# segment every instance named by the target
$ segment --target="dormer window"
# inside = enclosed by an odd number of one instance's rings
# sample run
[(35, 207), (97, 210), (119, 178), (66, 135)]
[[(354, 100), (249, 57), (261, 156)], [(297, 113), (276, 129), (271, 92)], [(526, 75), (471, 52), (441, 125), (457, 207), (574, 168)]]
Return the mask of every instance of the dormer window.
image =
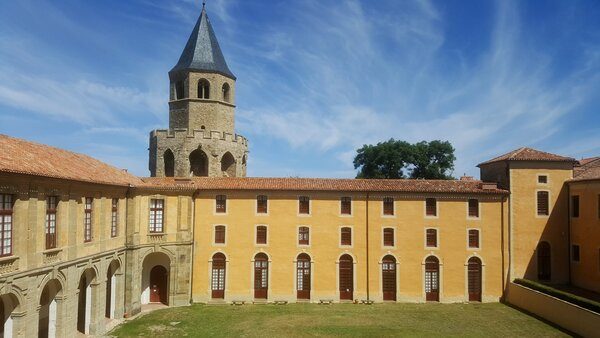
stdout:
[(230, 87), (228, 83), (224, 83), (222, 87), (222, 89), (223, 101), (228, 102), (230, 102)]
[(210, 83), (205, 79), (200, 79), (198, 83), (198, 98), (203, 99), (209, 99), (210, 97)]

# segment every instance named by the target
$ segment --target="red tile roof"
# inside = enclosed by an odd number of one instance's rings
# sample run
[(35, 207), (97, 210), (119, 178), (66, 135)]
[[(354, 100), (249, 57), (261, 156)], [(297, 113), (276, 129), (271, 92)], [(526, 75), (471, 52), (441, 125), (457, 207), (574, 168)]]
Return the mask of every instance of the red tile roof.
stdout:
[(509, 192), (496, 188), (493, 182), (491, 189), (483, 189), (481, 180), (432, 180), (410, 179), (343, 179), (321, 178), (263, 178), (259, 177), (245, 178), (222, 177), (218, 178), (199, 177), (187, 178), (156, 178), (142, 178), (144, 184), (138, 187), (143, 188), (186, 189), (196, 188), (202, 190), (270, 190), (293, 191), (347, 191), (406, 192), (449, 193), (470, 193), (493, 194), (503, 194)]
[(574, 169), (574, 178), (570, 181), (598, 180), (600, 180), (600, 157), (589, 158), (580, 160)]
[(565, 162), (576, 162), (575, 158), (566, 157), (554, 154), (541, 151), (527, 147), (523, 147), (512, 151), (505, 154), (479, 164), (477, 165), (479, 166), (491, 163), (499, 162), (504, 161), (542, 161)]
[(0, 171), (14, 173), (48, 177), (103, 184), (126, 186), (141, 183), (139, 178), (124, 171), (104, 163), (89, 156), (68, 151), (61, 149), (0, 134)]

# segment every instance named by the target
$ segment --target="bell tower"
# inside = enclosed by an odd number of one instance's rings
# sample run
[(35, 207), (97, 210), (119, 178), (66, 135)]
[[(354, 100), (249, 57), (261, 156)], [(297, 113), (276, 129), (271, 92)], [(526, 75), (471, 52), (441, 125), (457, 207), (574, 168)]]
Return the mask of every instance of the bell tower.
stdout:
[(169, 128), (165, 130), (153, 130), (150, 135), (150, 151), (149, 168), (152, 176), (162, 177), (169, 176), (186, 177), (190, 176), (235, 177), (245, 177), (248, 151), (248, 144), (245, 138), (235, 133), (235, 76), (228, 67), (205, 9), (204, 4), (201, 13), (182, 53), (177, 63), (169, 73), (170, 86), (169, 103)]

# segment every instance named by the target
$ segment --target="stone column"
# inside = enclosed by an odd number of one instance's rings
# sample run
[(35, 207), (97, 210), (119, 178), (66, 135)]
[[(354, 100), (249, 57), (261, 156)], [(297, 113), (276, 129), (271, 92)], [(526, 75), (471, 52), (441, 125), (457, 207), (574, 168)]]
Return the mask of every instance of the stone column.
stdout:
[(122, 319), (124, 315), (125, 311), (124, 305), (125, 297), (125, 286), (124, 288), (125, 280), (125, 274), (121, 272), (115, 272), (116, 287), (115, 296), (115, 300), (114, 319)]
[(10, 316), (12, 320), (12, 324), (13, 326), (12, 331), (13, 337), (28, 337), (27, 331), (30, 326), (34, 326), (37, 327), (37, 319), (35, 325), (33, 322), (33, 318), (28, 318), (27, 311), (13, 311)]
[(106, 327), (104, 317), (105, 319), (106, 289), (106, 277), (100, 279), (98, 275), (95, 280), (90, 284), (91, 288), (91, 300), (92, 304), (91, 307), (90, 320), (89, 335), (97, 335), (99, 336), (105, 333), (105, 329)]

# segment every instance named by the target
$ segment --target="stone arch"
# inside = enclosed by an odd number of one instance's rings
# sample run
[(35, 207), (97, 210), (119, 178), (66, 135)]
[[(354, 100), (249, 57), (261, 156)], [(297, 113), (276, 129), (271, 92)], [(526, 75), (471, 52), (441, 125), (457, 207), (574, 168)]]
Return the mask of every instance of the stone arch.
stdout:
[(223, 176), (230, 177), (235, 177), (236, 175), (236, 164), (235, 159), (231, 153), (227, 152), (222, 156), (221, 161), (221, 169)]
[(205, 152), (198, 148), (190, 153), (189, 157), (190, 165), (190, 176), (208, 176), (209, 161), (207, 156)]
[(247, 162), (247, 156), (245, 153), (242, 157), (242, 165), (245, 166), (246, 166)]
[(206, 79), (203, 78), (198, 81), (198, 98), (203, 99), (209, 99), (210, 97), (210, 82)]
[(168, 305), (169, 301), (170, 275), (172, 258), (169, 255), (163, 252), (153, 252), (148, 254), (144, 257), (142, 265), (141, 288), (142, 292), (141, 297), (141, 304), (157, 303), (159, 302)]
[(173, 153), (170, 149), (166, 149), (163, 155), (164, 169), (165, 178), (166, 177), (174, 177), (175, 175), (175, 158)]
[(222, 87), (222, 91), (223, 101), (228, 102), (230, 102), (230, 87), (228, 83), (224, 83)]
[(39, 308), (38, 329), (38, 337), (53, 337), (57, 335), (58, 324), (63, 316), (61, 311), (62, 307), (63, 293), (63, 287), (61, 283), (58, 279), (50, 279), (44, 286), (40, 295), (39, 303), (40, 309)]
[(179, 100), (182, 99), (186, 97), (185, 92), (184, 80), (180, 80), (175, 82), (175, 100)]
[(93, 298), (92, 285), (97, 280), (97, 269), (94, 267), (89, 267), (83, 271), (80, 278), (78, 288), (78, 297), (77, 328), (79, 332), (86, 334), (90, 334), (90, 329), (92, 317), (92, 309), (95, 304), (94, 304), (97, 300)]
[(5, 337), (12, 337), (14, 332), (13, 327), (13, 320), (12, 316), (13, 312), (19, 312), (20, 310), (21, 303), (18, 296), (11, 292), (12, 293), (7, 293), (0, 296), (0, 336)]
[(116, 318), (115, 313), (117, 297), (117, 274), (121, 269), (121, 264), (119, 260), (115, 259), (110, 262), (110, 263), (107, 269), (106, 278), (107, 276), (106, 285), (105, 313), (105, 317), (114, 319)]

